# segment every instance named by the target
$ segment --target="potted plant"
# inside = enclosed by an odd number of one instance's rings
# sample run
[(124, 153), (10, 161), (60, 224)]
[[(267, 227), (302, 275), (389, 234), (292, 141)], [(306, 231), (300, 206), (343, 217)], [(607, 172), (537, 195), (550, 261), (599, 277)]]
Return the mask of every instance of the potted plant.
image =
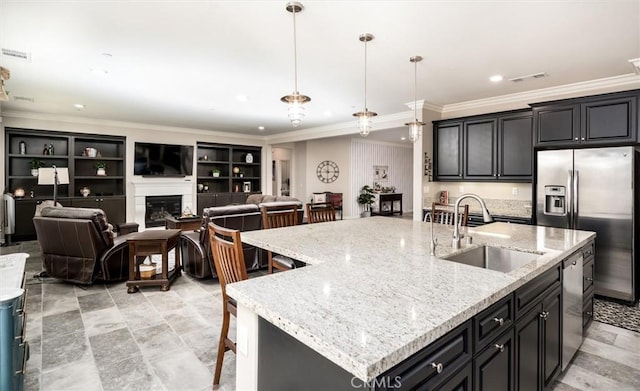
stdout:
[(212, 169), (212, 176), (215, 177), (219, 177), (220, 175), (221, 170), (217, 168), (213, 168), (215, 169)]
[(37, 159), (32, 159), (29, 163), (31, 170), (31, 175), (37, 177), (38, 175), (38, 169), (42, 167), (44, 167), (44, 163), (41, 161)]
[(371, 205), (375, 202), (375, 198), (373, 190), (370, 186), (364, 185), (361, 189), (357, 200), (360, 205), (363, 205), (364, 210), (361, 214), (361, 217), (369, 217), (371, 214)]
[(97, 170), (96, 175), (101, 176), (105, 176), (106, 174), (106, 168), (107, 166), (105, 162), (101, 161), (96, 161), (95, 166)]

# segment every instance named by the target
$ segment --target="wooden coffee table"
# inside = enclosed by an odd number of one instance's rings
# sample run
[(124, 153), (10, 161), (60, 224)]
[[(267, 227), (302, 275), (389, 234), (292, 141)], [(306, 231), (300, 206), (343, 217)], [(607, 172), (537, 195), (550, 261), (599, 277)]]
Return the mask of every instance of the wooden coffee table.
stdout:
[[(129, 248), (129, 279), (126, 283), (128, 293), (134, 293), (138, 291), (140, 286), (161, 286), (161, 291), (169, 291), (171, 282), (181, 275), (180, 250), (179, 246), (181, 229), (168, 229), (166, 230), (149, 230), (137, 233), (127, 240)], [(151, 279), (141, 279), (139, 267), (146, 257), (155, 254), (162, 254), (162, 272)], [(175, 266), (173, 271), (169, 274), (168, 265), (168, 252), (175, 248)]]
[(202, 219), (200, 216), (186, 217), (181, 217), (177, 218), (172, 216), (165, 218), (165, 227), (168, 229), (179, 229), (183, 231), (195, 231), (201, 228), (201, 223)]

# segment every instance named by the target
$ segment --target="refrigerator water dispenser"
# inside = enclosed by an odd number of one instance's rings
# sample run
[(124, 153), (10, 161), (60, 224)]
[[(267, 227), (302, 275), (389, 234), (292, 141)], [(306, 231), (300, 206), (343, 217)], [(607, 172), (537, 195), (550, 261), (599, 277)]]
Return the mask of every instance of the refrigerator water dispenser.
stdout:
[(551, 215), (563, 216), (567, 214), (566, 201), (566, 187), (564, 186), (549, 185), (544, 187), (545, 197), (544, 210), (544, 214)]

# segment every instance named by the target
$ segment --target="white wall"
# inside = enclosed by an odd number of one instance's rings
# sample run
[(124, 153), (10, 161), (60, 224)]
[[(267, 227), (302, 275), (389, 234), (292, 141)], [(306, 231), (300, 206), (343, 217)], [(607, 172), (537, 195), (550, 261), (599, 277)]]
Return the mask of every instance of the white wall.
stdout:
[(373, 186), (374, 180), (374, 166), (388, 166), (388, 172), (389, 178), (388, 182), (380, 182), (384, 187), (396, 186), (396, 193), (403, 193), (403, 211), (409, 212), (413, 211), (413, 174), (412, 170), (413, 158), (413, 145), (402, 146), (395, 144), (375, 142), (358, 139), (352, 139), (350, 145), (351, 169), (350, 198), (344, 200), (344, 206), (349, 205), (350, 216), (357, 216), (360, 212), (360, 207), (357, 202), (357, 196), (363, 185)]

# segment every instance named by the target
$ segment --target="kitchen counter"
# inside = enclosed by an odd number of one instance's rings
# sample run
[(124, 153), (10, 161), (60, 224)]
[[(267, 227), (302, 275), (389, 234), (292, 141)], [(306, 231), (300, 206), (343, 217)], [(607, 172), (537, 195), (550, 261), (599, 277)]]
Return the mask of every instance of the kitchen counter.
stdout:
[[(463, 234), (472, 236), (474, 244), (455, 251), (451, 247), (452, 226), (434, 224), (434, 231), (439, 244), (435, 257), (429, 255), (430, 224), (403, 219), (383, 217), (372, 217), (270, 230), (242, 232), (243, 242), (301, 260), (311, 266), (228, 285), (226, 292), (240, 304), (238, 319), (238, 387), (255, 388), (255, 383), (242, 383), (241, 377), (252, 377), (247, 371), (255, 371), (255, 365), (244, 361), (258, 343), (251, 340), (256, 322), (252, 315), (261, 317), (363, 381), (368, 382), (429, 344), (522, 285), (550, 268), (595, 237), (592, 232), (504, 223), (495, 223), (475, 228), (463, 228)], [(541, 254), (539, 258), (509, 273), (498, 272), (443, 260), (439, 258), (462, 250), (486, 244)]]

